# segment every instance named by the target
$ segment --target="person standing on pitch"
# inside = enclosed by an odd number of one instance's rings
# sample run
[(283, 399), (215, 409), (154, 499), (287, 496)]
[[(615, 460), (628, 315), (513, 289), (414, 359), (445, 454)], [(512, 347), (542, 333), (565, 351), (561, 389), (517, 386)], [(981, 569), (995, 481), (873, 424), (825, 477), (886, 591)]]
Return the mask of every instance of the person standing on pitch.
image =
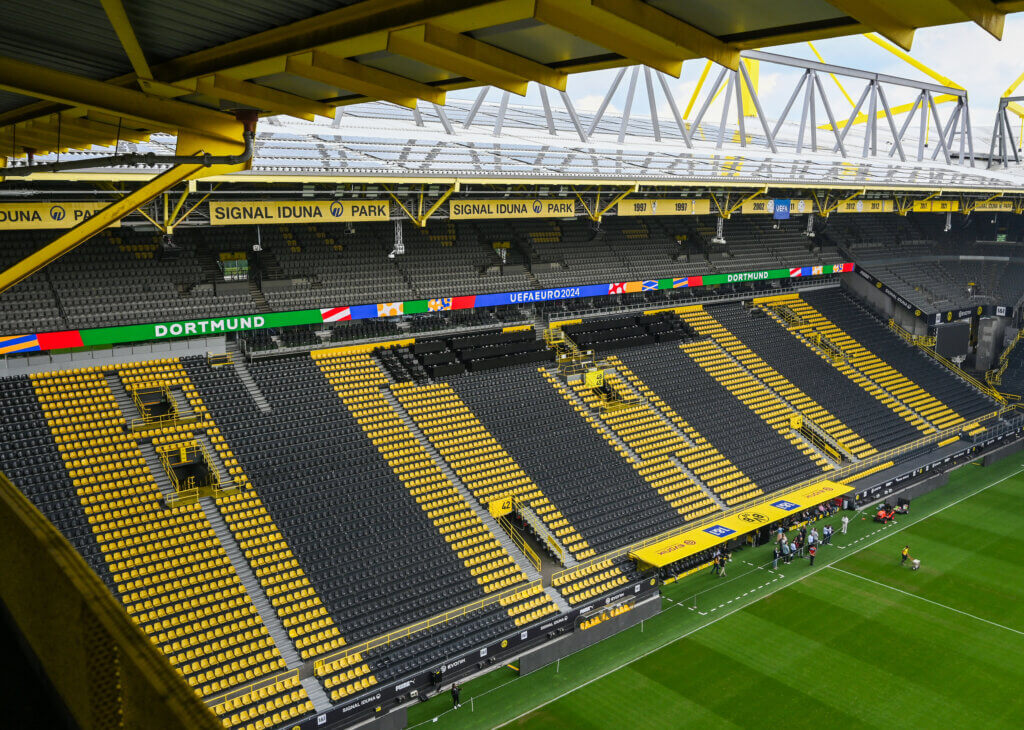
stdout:
[(781, 551), (778, 543), (776, 543), (773, 548), (773, 554), (772, 569), (777, 571), (779, 559), (781, 556)]
[(847, 532), (849, 520), (848, 516), (844, 515), (841, 520), (841, 533), (845, 535)]
[(457, 709), (461, 706), (460, 701), (460, 687), (457, 683), (453, 683), (451, 690), (451, 694), (453, 703), (453, 708)]
[(809, 563), (810, 566), (813, 566), (817, 550), (817, 546), (812, 544), (808, 549)]
[(909, 557), (909, 545), (905, 545), (901, 552), (901, 564), (900, 562), (901, 567), (905, 564)]

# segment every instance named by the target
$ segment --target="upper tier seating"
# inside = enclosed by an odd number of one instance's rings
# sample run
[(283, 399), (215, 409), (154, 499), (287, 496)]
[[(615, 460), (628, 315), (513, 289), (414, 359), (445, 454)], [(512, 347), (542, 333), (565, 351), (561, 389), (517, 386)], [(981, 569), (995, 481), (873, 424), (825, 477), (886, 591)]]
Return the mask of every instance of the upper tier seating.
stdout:
[(837, 289), (805, 293), (803, 299), (841, 328), (862, 346), (897, 370), (904, 376), (968, 421), (995, 410), (995, 403), (957, 376), (898, 337), (883, 323), (873, 316), (849, 294)]

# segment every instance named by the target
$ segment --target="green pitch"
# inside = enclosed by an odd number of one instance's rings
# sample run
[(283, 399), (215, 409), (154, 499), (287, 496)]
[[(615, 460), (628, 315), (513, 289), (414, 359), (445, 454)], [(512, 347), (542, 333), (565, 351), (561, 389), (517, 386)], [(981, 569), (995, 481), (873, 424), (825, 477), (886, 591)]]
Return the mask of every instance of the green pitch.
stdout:
[[(737, 551), (724, 579), (702, 572), (665, 588), (661, 615), (522, 679), (507, 667), (463, 685), (461, 709), (453, 710), (447, 694), (410, 709), (409, 725), (439, 728), (521, 727), (526, 728), (610, 728), (751, 727), (795, 723), (800, 727), (1023, 727), (1024, 721), (1024, 466), (1019, 454), (987, 468), (966, 466), (953, 473), (948, 486), (914, 501), (912, 514), (885, 528), (868, 519), (852, 518), (848, 536), (836, 535), (833, 546), (823, 546), (813, 567), (801, 559), (772, 572), (765, 549)], [(899, 553), (905, 543), (922, 562), (919, 572), (900, 566)]]

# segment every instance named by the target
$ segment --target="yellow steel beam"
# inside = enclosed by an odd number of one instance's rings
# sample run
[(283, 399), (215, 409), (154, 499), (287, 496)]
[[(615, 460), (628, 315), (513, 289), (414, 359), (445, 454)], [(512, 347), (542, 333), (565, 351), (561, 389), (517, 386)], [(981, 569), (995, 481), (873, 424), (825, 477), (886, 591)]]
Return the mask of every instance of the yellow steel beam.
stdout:
[(727, 208), (725, 213), (722, 217), (727, 218), (731, 217), (731, 214), (738, 210), (747, 202), (763, 194), (767, 194), (769, 189), (768, 186), (763, 186), (741, 199), (733, 205)]
[(100, 0), (103, 8), (125, 52), (128, 57), (137, 76), (141, 79), (153, 80), (153, 75), (127, 15), (121, 0)]
[(996, 6), (991, 0), (948, 0), (966, 16), (998, 40), (1002, 39), (1005, 21), (1005, 11)]
[(876, 31), (907, 51), (911, 49), (915, 29), (907, 25), (889, 13), (883, 0), (825, 0), (831, 5), (863, 25)]
[(203, 196), (179, 218), (173, 221), (173, 225), (177, 225), (185, 220), (201, 205), (211, 196), (213, 192), (220, 188), (223, 183), (221, 182), (217, 182), (212, 186), (210, 191)]
[(942, 74), (929, 67), (900, 48), (897, 47), (874, 33), (868, 33), (863, 36), (883, 48), (928, 76), (940, 84), (957, 89), (963, 89), (963, 87)]
[(388, 51), (403, 56), (473, 79), (481, 83), (495, 86), (519, 95), (525, 95), (529, 79), (565, 90), (565, 76), (540, 64), (465, 36), (435, 26), (422, 24), (390, 33), (388, 41)]
[[(851, 108), (855, 106), (855, 103), (844, 87), (835, 73), (830, 73), (831, 78), (849, 103)], [(806, 42), (820, 63), (825, 63), (825, 61), (812, 42)], [(864, 114), (858, 114), (858, 121), (862, 118)]]
[(125, 117), (145, 123), (153, 122), (159, 126), (190, 130), (226, 140), (237, 140), (241, 138), (241, 124), (227, 114), (180, 102), (151, 96), (129, 89), (5, 57), (0, 57), (0, 89), (58, 103), (92, 109), (118, 117)]
[(18, 136), (32, 135), (38, 138), (50, 140), (50, 144), (55, 147), (58, 143), (61, 147), (84, 148), (94, 144), (106, 143), (112, 141), (106, 138), (99, 138), (95, 135), (84, 135), (72, 129), (65, 129), (63, 125), (57, 126), (52, 126), (37, 120), (17, 125)]
[(681, 74), (682, 60), (696, 56), (657, 36), (637, 26), (626, 23), (612, 14), (600, 11), (587, 0), (536, 0), (534, 16), (537, 20), (620, 55), (676, 77)]
[(119, 127), (85, 117), (66, 117), (62, 120), (62, 125), (68, 124), (84, 132), (88, 131), (97, 135), (101, 135), (111, 139), (118, 139), (129, 142), (144, 142), (150, 140), (150, 134), (141, 130), (123, 126)]
[(411, 221), (417, 222), (417, 217), (412, 213), (409, 210), (399, 198), (391, 191), (389, 187), (384, 186), (385, 191), (395, 202)]
[[(891, 107), (890, 111), (893, 116), (910, 111), (914, 105), (913, 101), (907, 103)], [(958, 100), (960, 97), (949, 94), (943, 94), (933, 97), (933, 101), (937, 104)], [(861, 124), (866, 122), (869, 117), (863, 113), (858, 113), (857, 117), (852, 124)], [(885, 119), (887, 115), (884, 109), (876, 112), (877, 119)], [(831, 130), (831, 124), (826, 123), (818, 126), (818, 129), (827, 130)], [(841, 128), (846, 122), (841, 123), (837, 120), (837, 123)]]
[(734, 70), (738, 70), (740, 55), (739, 49), (724, 42), (700, 29), (640, 0), (590, 0), (593, 6), (612, 14), (628, 25), (634, 26), (657, 38), (667, 41), (669, 50), (674, 46), (687, 51), (687, 57), (705, 58)]
[(316, 116), (335, 118), (335, 108), (326, 104), (303, 97), (221, 75), (201, 77), (197, 83), (197, 92), (212, 97), (242, 104), (258, 109), (304, 119), (308, 121), (314, 121)]
[(688, 119), (694, 105), (697, 100), (710, 70), (712, 66), (712, 62), (709, 59), (704, 66), (692, 95), (688, 103), (683, 116), (684, 119)]
[(63, 234), (51, 243), (40, 249), (0, 274), (0, 294), (41, 269), (50, 263), (73, 249), (126, 215), (146, 204), (165, 191), (202, 171), (202, 165), (189, 163), (177, 165), (151, 180), (137, 190), (110, 205)]
[(635, 184), (617, 194), (610, 202), (598, 211), (597, 206), (595, 206), (594, 212), (591, 216), (592, 220), (599, 222), (605, 213), (606, 213), (619, 202), (628, 195), (637, 191), (639, 184)]
[(285, 72), (340, 89), (352, 91), (366, 96), (379, 98), (409, 108), (415, 108), (418, 99), (443, 105), (445, 101), (445, 91), (384, 71), (346, 59), (335, 57), (320, 51), (293, 56), (288, 59), (285, 68)]
[[(417, 218), (415, 222), (421, 228), (425, 227), (428, 220), (453, 193), (458, 192), (460, 186), (457, 181), (449, 186), (448, 190), (433, 203), (428, 210)], [(422, 197), (421, 199), (421, 207), (422, 205)]]

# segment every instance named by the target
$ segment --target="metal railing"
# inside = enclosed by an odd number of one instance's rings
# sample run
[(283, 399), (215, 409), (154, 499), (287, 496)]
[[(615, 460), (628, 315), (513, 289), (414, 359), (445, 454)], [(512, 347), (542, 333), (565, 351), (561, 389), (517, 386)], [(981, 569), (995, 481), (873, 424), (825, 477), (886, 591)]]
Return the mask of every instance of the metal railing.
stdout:
[(1021, 339), (1024, 332), (1024, 328), (1020, 328), (1014, 338), (1002, 352), (998, 361), (998, 365), (996, 369), (987, 371), (985, 375), (986, 381), (993, 386), (1002, 384), (1000, 383), (1009, 363), (1009, 357), (1012, 351)]
[(531, 563), (538, 572), (541, 566), (540, 559), (536, 552), (525, 541), (506, 516), (501, 516), (498, 520), (499, 524), (511, 538), (513, 542), (527, 558)]
[(935, 343), (935, 337), (924, 335), (915, 335), (900, 325), (893, 319), (889, 319), (888, 324), (890, 329), (909, 344), (917, 346), (922, 345), (930, 347), (934, 347)]
[(957, 376), (961, 378), (988, 396), (1003, 404), (1007, 403), (1012, 399), (1018, 398), (1018, 396), (1003, 393), (991, 386), (978, 380), (949, 360), (935, 351), (933, 348), (918, 344), (917, 347), (936, 361), (948, 369)]
[(536, 587), (543, 588), (541, 579), (510, 588), (483, 599), (473, 602), (409, 625), (366, 641), (323, 656), (313, 661), (317, 675), (322, 677), (327, 665), (344, 657), (363, 653), (382, 646), (388, 646), (393, 642), (447, 623), (500, 602), (501, 600)]
[[(1016, 409), (1018, 405), (1010, 405), (976, 418), (905, 444), (838, 468), (819, 476), (812, 477), (792, 485), (787, 489), (796, 490), (815, 484), (825, 478), (832, 481), (841, 481), (847, 476), (861, 472), (867, 468), (890, 460), (895, 461), (897, 457), (935, 443), (995, 417), (1001, 416), (1010, 411)], [(618, 549), (613, 550), (579, 563), (571, 568), (557, 572), (552, 575), (553, 582), (572, 573), (609, 559), (614, 559), (692, 530), (708, 526), (721, 520), (724, 515), (720, 513), (715, 513), (703, 519), (689, 523)], [(757, 499), (738, 506), (735, 511), (742, 511), (765, 504), (778, 498), (778, 489)]]

